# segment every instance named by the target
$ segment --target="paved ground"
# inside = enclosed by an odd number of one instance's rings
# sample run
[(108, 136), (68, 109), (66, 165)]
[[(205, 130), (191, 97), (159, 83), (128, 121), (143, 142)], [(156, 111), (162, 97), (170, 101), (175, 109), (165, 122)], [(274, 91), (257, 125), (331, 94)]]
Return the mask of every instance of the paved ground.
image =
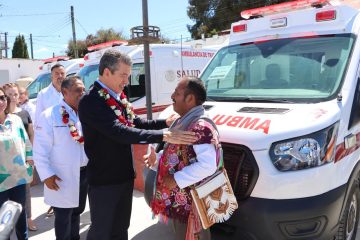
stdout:
[[(145, 201), (142, 193), (134, 190), (133, 197), (133, 205), (131, 223), (129, 230), (129, 239), (136, 240), (174, 240), (171, 228), (170, 228), (163, 224), (157, 223), (157, 221), (152, 219), (150, 210)], [(41, 184), (31, 188), (32, 196), (33, 218), (39, 230), (35, 232), (30, 232), (30, 240), (53, 240), (55, 237), (53, 226), (54, 217), (46, 217), (45, 213), (49, 207), (43, 203), (43, 187)], [(81, 240), (85, 240), (90, 223), (89, 207), (87, 203), (86, 209), (81, 217)], [(358, 233), (356, 240), (360, 240), (360, 228), (359, 226)], [(10, 240), (14, 240), (18, 239), (13, 234)]]
[[(152, 216), (150, 210), (145, 201), (142, 193), (134, 190), (133, 197), (133, 205), (131, 223), (129, 230), (129, 238), (135, 240), (156, 240), (160, 239), (169, 240), (173, 240), (171, 228), (169, 228), (163, 224), (157, 223), (157, 221), (152, 219)], [(30, 230), (30, 240), (51, 240), (55, 239), (55, 235), (53, 225), (54, 217), (47, 217), (45, 213), (49, 207), (43, 203), (43, 187), (41, 184), (31, 188), (32, 196), (32, 206), (33, 219), (38, 227), (38, 231), (32, 232)], [(89, 205), (87, 204), (86, 208), (81, 217), (81, 240), (85, 240), (90, 223)], [(13, 233), (11, 240), (17, 239)]]

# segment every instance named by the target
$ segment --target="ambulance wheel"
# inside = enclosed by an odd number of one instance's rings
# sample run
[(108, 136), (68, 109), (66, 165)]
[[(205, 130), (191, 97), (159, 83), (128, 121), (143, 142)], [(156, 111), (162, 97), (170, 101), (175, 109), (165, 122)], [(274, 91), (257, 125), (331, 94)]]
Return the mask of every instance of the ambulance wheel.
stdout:
[(353, 184), (347, 201), (345, 210), (342, 216), (336, 238), (336, 240), (355, 240), (356, 236), (359, 219), (360, 207), (359, 209), (360, 203), (360, 191), (358, 181), (357, 181), (353, 183)]

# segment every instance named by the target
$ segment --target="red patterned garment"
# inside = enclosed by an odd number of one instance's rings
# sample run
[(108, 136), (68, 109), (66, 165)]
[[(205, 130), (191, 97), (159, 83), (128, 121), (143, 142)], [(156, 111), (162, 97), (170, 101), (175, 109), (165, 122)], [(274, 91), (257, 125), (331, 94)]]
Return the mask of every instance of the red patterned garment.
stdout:
[[(176, 219), (184, 223), (187, 223), (190, 212), (192, 208), (192, 201), (189, 187), (182, 189), (178, 187), (173, 189), (169, 189), (162, 184), (164, 176), (168, 175), (172, 175), (176, 172), (184, 168), (184, 167), (197, 161), (195, 152), (192, 145), (185, 145), (167, 144), (159, 161), (159, 165), (156, 180), (156, 188), (153, 200), (152, 199), (151, 206), (152, 210), (155, 215), (159, 215), (162, 220), (167, 223), (167, 218)], [(196, 133), (198, 140), (195, 144), (212, 144), (217, 145), (219, 142), (218, 134), (210, 122), (200, 119), (189, 126), (188, 130)]]

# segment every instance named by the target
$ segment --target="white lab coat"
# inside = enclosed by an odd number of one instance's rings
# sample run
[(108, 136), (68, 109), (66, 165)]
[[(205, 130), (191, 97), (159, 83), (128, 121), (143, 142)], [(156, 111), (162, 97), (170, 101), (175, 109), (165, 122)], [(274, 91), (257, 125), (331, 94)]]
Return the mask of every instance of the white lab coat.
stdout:
[(69, 127), (62, 122), (62, 116), (60, 112), (62, 104), (66, 109), (79, 132), (82, 135), (81, 125), (77, 115), (63, 100), (62, 103), (47, 109), (39, 116), (35, 130), (35, 134), (33, 152), (33, 157), (37, 170), (42, 181), (54, 175), (56, 175), (63, 180), (56, 182), (60, 188), (58, 191), (48, 189), (44, 183), (44, 199), (45, 203), (51, 206), (62, 208), (73, 208), (79, 206), (79, 193), (80, 167), (87, 165), (88, 160), (84, 151), (84, 146), (76, 141), (71, 137)]
[(34, 124), (33, 124), (36, 128), (36, 124), (38, 117), (39, 119), (40, 114), (48, 108), (61, 103), (63, 98), (62, 94), (56, 90), (52, 83), (49, 83), (51, 84), (47, 87), (43, 89), (38, 93), (36, 103), (35, 116), (32, 120)]

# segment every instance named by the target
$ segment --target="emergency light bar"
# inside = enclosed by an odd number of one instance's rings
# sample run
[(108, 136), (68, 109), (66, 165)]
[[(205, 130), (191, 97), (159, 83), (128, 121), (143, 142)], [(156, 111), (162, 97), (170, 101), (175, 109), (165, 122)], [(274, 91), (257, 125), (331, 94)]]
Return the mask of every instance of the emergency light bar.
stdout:
[(336, 18), (336, 11), (334, 10), (327, 10), (329, 11), (325, 11), (316, 13), (316, 21), (318, 22), (322, 21), (326, 21), (335, 20)]
[(91, 46), (90, 46), (86, 49), (90, 52), (102, 49), (103, 48), (117, 46), (124, 45), (128, 44), (128, 42), (124, 40), (115, 40), (111, 41), (95, 45)]
[(234, 25), (232, 29), (233, 32), (245, 32), (247, 30), (247, 26), (246, 24), (243, 24), (239, 25)]
[(248, 19), (251, 17), (261, 16), (291, 11), (301, 9), (308, 8), (316, 6), (323, 6), (327, 4), (330, 4), (330, 0), (296, 0), (298, 1), (287, 2), (258, 8), (246, 10), (241, 12), (241, 17)]
[(44, 61), (44, 64), (49, 63), (55, 62), (58, 61), (63, 61), (71, 59), (67, 56), (60, 56), (51, 58), (41, 60)]

